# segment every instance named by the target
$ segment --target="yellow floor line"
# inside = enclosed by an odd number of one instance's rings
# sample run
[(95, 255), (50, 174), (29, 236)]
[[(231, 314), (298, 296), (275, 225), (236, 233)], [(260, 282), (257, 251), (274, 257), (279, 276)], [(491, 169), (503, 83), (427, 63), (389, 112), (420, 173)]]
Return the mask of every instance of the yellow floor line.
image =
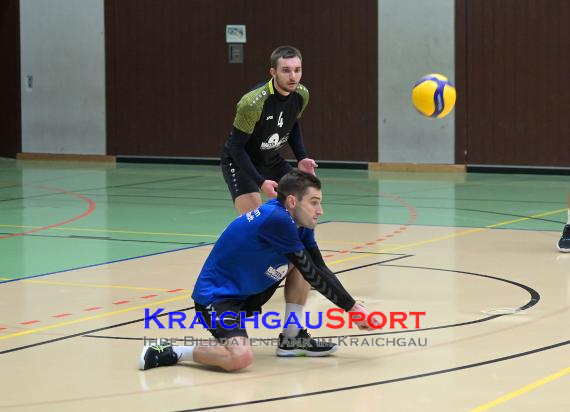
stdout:
[(30, 279), (28, 280), (23, 280), (23, 282), (30, 283), (45, 284), (49, 285), (68, 286), (82, 287), (97, 288), (103, 288), (124, 289), (131, 290), (154, 291), (167, 291), (175, 288), (162, 288), (140, 287), (136, 286), (116, 285), (97, 284), (85, 283), (72, 282), (58, 281), (50, 281)]
[(510, 400), (540, 387), (564, 376), (570, 374), (570, 366), (553, 374), (538, 380), (519, 389), (502, 396), (492, 401), (477, 407), (470, 412), (479, 412), (486, 411), (492, 408), (502, 404)]
[[(503, 226), (528, 220), (535, 218), (539, 218), (560, 213), (568, 209), (558, 209), (551, 211), (545, 212), (527, 217), (514, 219), (493, 224), (484, 227), (465, 230), (447, 235), (435, 237), (428, 239), (398, 246), (382, 248), (375, 251), (377, 253), (388, 253), (410, 248), (438, 242), (455, 238)], [(375, 255), (365, 253), (357, 256), (353, 256), (342, 259), (327, 262), (328, 265), (333, 265), (343, 263), (350, 261), (356, 260)]]
[(185, 294), (172, 298), (153, 302), (149, 302), (146, 304), (127, 308), (115, 311), (108, 312), (73, 320), (71, 320), (41, 327), (22, 331), (0, 336), (0, 340), (4, 340), (35, 333), (58, 328), (97, 319), (103, 318), (137, 310), (172, 302), (190, 298), (191, 294)]
[[(521, 218), (505, 221), (479, 228), (470, 229), (450, 235), (442, 236), (387, 249), (380, 249), (376, 252), (383, 252), (385, 253), (412, 247), (436, 242), (483, 231), (484, 230), (536, 218), (547, 216), (565, 211), (567, 209), (558, 209), (558, 210), (541, 213), (529, 217)], [(110, 312), (70, 321), (63, 322), (43, 327), (28, 330), (11, 334), (0, 336), (0, 340), (7, 339), (13, 337), (25, 335), (61, 327), (90, 320), (111, 316), (117, 314), (123, 313), (138, 309), (183, 299), (192, 295), (184, 295), (184, 296), (151, 303), (145, 305), (128, 308), (122, 310)], [(334, 265), (348, 261), (360, 259), (375, 255), (366, 253), (355, 256), (330, 262), (329, 265)], [(136, 232), (140, 234), (145, 232)]]
[[(36, 284), (42, 284), (58, 286), (63, 286), (86, 287), (90, 288), (123, 289), (131, 290), (154, 291), (161, 291), (161, 292), (170, 290), (175, 288), (158, 288), (144, 287), (121, 285), (96, 284), (88, 283), (71, 282), (63, 281), (38, 280), (36, 279), (24, 279), (20, 281), (22, 282)], [(0, 281), (5, 280), (13, 280), (10, 278), (1, 278), (0, 276)]]

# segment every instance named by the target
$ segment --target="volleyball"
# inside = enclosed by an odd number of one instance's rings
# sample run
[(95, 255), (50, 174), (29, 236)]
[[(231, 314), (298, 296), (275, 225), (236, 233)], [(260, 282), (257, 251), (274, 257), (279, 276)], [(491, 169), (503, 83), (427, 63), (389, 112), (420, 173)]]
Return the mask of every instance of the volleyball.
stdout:
[(425, 75), (414, 84), (412, 91), (411, 98), (413, 105), (419, 113), (427, 117), (436, 118), (442, 118), (448, 115), (454, 107), (456, 99), (456, 88), (449, 82), (448, 78), (440, 74), (434, 74)]

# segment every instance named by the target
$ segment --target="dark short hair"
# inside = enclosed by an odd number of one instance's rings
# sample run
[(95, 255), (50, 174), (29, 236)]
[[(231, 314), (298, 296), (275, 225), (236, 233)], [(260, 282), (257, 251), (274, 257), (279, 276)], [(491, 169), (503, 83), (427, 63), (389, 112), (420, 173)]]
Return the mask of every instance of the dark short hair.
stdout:
[(301, 171), (298, 169), (294, 169), (283, 176), (278, 183), (277, 192), (278, 193), (277, 198), (283, 204), (288, 195), (293, 195), (300, 201), (310, 187), (321, 190), (321, 182), (315, 175)]
[(277, 60), (280, 58), (286, 58), (284, 59), (290, 58), (297, 57), (302, 61), (302, 56), (300, 50), (292, 46), (284, 45), (286, 46), (281, 46), (277, 48), (271, 53), (270, 60), (270, 68), (277, 68)]

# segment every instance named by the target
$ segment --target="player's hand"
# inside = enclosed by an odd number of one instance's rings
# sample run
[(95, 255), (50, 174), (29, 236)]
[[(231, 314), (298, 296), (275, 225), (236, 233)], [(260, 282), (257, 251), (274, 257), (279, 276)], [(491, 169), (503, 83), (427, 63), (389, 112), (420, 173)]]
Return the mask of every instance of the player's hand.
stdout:
[(298, 162), (298, 169), (304, 172), (316, 175), (315, 170), (318, 166), (318, 165), (314, 160), (309, 158), (305, 158)]
[[(361, 303), (356, 303), (350, 310), (349, 312), (355, 312), (360, 313), (364, 315), (364, 320), (362, 321), (354, 322), (360, 330), (365, 330), (369, 331), (376, 330), (369, 325), (367, 320), (370, 313), (367, 308), (365, 308)], [(377, 314), (371, 318), (371, 322), (376, 326), (380, 326), (382, 324), (382, 320)]]
[(260, 188), (263, 193), (269, 198), (273, 198), (277, 197), (277, 192), (276, 190), (278, 185), (277, 182), (270, 180), (265, 180), (262, 184)]

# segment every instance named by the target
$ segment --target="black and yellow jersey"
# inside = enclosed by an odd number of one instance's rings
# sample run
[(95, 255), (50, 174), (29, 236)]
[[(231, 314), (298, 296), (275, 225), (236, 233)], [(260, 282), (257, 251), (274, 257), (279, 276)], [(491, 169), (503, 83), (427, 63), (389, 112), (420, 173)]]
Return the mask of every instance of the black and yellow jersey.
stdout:
[[(306, 155), (298, 122), (309, 101), (309, 90), (300, 83), (296, 90), (287, 96), (280, 95), (274, 88), (272, 78), (269, 81), (255, 88), (244, 95), (238, 103), (232, 131), (224, 149), (224, 155), (233, 158), (239, 166), (251, 176), (254, 181), (259, 185), (263, 182), (263, 177), (253, 169), (268, 168), (282, 160), (279, 149), (288, 142), (292, 148), (298, 160), (302, 160)], [(245, 153), (251, 162), (246, 165), (248, 159), (244, 158)]]

